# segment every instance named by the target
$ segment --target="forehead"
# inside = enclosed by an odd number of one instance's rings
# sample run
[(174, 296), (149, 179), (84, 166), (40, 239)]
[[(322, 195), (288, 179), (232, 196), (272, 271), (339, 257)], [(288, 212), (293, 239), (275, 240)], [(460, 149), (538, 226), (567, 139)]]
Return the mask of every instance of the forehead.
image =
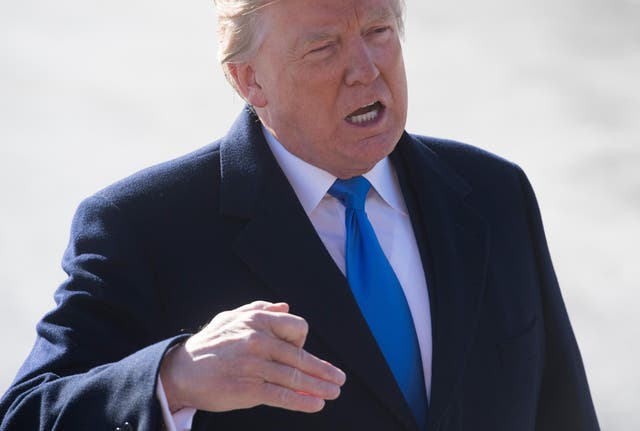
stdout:
[(272, 19), (265, 24), (272, 27), (265, 29), (269, 32), (277, 31), (301, 33), (313, 33), (324, 29), (328, 31), (335, 30), (341, 26), (361, 26), (372, 22), (395, 18), (392, 2), (397, 0), (278, 0), (267, 13)]

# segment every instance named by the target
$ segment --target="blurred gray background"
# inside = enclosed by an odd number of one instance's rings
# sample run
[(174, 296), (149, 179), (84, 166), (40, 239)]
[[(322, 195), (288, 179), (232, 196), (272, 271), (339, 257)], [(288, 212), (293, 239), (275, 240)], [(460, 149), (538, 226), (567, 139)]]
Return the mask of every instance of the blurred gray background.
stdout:
[[(554, 261), (586, 367), (602, 430), (640, 430), (640, 373), (635, 363), (640, 359), (639, 279), (640, 205), (640, 0), (463, 0), (457, 1), (409, 0), (405, 52), (410, 90), (409, 131), (460, 140), (491, 150), (523, 166), (537, 192)], [(215, 12), (211, 0), (180, 2), (164, 0), (57, 0), (2, 0), (0, 11), (0, 287), (0, 393), (6, 389), (33, 342), (35, 323), (53, 305), (52, 292), (64, 276), (59, 266), (73, 212), (81, 199), (133, 171), (195, 149), (222, 135), (244, 105), (225, 83), (216, 60)]]

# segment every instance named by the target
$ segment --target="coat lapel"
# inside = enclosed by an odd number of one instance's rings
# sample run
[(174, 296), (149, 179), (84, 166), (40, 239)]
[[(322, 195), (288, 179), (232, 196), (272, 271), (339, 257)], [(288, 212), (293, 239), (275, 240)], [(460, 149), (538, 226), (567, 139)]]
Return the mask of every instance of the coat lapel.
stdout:
[(392, 157), (395, 163), (416, 234), (427, 278), (431, 305), (433, 339), (432, 380), (429, 414), (429, 429), (435, 429), (439, 425), (456, 394), (474, 334), (485, 283), (486, 269), (488, 254), (488, 231), (484, 221), (464, 200), (472, 192), (471, 188), (455, 173), (428, 147), (405, 133)]
[(223, 214), (247, 219), (247, 224), (234, 242), (234, 250), (250, 269), (264, 281), (265, 285), (291, 306), (292, 312), (305, 318), (309, 323), (311, 332), (317, 335), (341, 360), (337, 365), (343, 368), (350, 379), (357, 379), (365, 386), (410, 430), (416, 430), (415, 421), (370, 331), (362, 316), (346, 280), (329, 255), (265, 142), (257, 117), (244, 112), (221, 143), (222, 182), (221, 191), (221, 207)]

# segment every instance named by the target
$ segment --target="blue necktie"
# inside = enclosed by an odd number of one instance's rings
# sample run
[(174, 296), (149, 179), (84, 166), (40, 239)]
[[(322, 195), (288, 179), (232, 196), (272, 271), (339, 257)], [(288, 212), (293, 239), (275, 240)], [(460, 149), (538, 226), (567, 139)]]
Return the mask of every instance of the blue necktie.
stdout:
[(410, 311), (401, 286), (378, 241), (372, 226), (364, 210), (365, 198), (372, 185), (364, 177), (358, 176), (347, 180), (337, 180), (329, 190), (329, 194), (337, 198), (345, 207), (346, 241), (345, 255), (347, 279), (360, 308), (399, 386), (417, 421), (420, 430), (426, 429), (427, 401), (420, 353), (416, 334)]

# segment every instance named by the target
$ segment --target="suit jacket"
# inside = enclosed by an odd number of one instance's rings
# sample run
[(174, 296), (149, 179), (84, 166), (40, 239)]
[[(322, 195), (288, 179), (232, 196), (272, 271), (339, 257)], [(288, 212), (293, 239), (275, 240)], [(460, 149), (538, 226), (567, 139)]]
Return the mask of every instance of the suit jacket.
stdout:
[[(1, 430), (158, 430), (162, 420), (154, 391), (160, 359), (168, 347), (206, 324), (216, 313), (259, 299), (289, 302), (292, 312), (306, 318), (311, 328), (305, 349), (341, 367), (349, 376), (340, 397), (313, 415), (265, 407), (222, 413), (197, 412), (193, 430), (249, 429), (280, 430), (417, 430), (414, 420), (361, 314), (345, 278), (326, 251), (265, 142), (257, 118), (246, 109), (223, 139), (184, 157), (137, 173), (83, 201), (75, 216), (63, 266), (69, 277), (54, 294), (58, 306), (39, 322), (35, 346), (0, 404)], [(535, 198), (524, 173), (513, 164), (478, 149), (458, 143), (404, 134), (392, 155), (418, 241), (429, 287), (433, 332), (433, 374), (428, 429), (443, 431), (476, 430), (581, 430), (598, 430), (583, 367), (552, 267)]]

